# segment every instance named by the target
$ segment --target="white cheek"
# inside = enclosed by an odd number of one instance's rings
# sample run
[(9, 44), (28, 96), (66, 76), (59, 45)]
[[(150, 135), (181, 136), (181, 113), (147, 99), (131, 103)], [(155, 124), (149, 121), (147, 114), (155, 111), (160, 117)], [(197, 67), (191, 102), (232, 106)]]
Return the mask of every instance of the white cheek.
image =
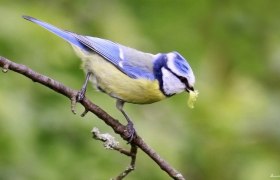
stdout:
[(180, 92), (184, 91), (186, 87), (179, 79), (166, 69), (164, 68), (162, 68), (161, 71), (162, 71), (163, 87), (164, 92), (169, 95), (174, 94), (180, 93)]

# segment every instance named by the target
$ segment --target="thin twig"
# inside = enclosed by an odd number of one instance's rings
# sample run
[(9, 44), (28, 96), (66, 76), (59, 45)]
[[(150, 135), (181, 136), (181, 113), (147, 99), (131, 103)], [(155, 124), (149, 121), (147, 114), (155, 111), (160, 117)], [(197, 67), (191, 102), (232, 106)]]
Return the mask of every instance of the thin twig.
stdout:
[[(7, 72), (9, 70), (19, 73), (29, 78), (35, 82), (37, 82), (52, 89), (58, 93), (63, 95), (67, 97), (71, 100), (77, 95), (77, 91), (63, 85), (63, 84), (48, 77), (40, 74), (27, 67), (24, 65), (15, 63), (5, 58), (0, 56), (0, 67), (3, 67), (3, 72)], [(124, 125), (123, 125), (117, 120), (112, 117), (102, 109), (96, 105), (92, 103), (89, 99), (85, 98), (80, 102), (84, 107), (85, 109), (94, 114), (101, 119), (114, 130), (114, 132), (120, 135), (123, 139), (128, 140), (129, 134)], [(184, 180), (183, 176), (163, 159), (151, 148), (145, 143), (141, 137), (137, 135), (134, 138), (131, 143), (143, 150), (143, 151), (157, 163), (161, 169), (165, 171), (172, 178), (178, 180)]]
[(131, 143), (130, 145), (131, 145), (130, 155), (131, 157), (131, 161), (129, 166), (121, 173), (115, 178), (112, 180), (121, 180), (125, 178), (128, 174), (134, 170), (135, 170), (136, 157), (137, 153), (137, 146), (135, 144)]
[(128, 151), (120, 147), (119, 146), (119, 142), (117, 142), (113, 136), (107, 133), (103, 134), (96, 128), (92, 128), (94, 129), (91, 131), (93, 135), (93, 138), (101, 141), (104, 142), (103, 144), (106, 149), (110, 149), (115, 150), (121, 153), (131, 157), (131, 161), (129, 166), (115, 178), (111, 179), (114, 180), (120, 180), (124, 179), (127, 175), (135, 169), (136, 158), (137, 152), (137, 146), (132, 143), (130, 144), (131, 148), (130, 151)]

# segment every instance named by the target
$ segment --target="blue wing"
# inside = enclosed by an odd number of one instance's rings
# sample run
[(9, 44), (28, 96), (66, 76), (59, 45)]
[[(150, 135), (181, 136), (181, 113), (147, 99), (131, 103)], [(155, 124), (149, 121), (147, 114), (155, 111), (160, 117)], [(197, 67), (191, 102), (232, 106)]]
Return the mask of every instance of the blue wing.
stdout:
[(155, 79), (153, 71), (153, 67), (154, 55), (152, 54), (142, 52), (132, 48), (127, 47), (111, 41), (99, 38), (87, 36), (78, 35), (78, 34), (60, 29), (52, 25), (34, 18), (27, 16), (23, 16), (24, 18), (37, 24), (41, 26), (67, 41), (72, 44), (86, 51), (93, 51), (98, 54), (118, 68), (121, 71), (130, 77), (136, 79), (141, 78), (153, 80)]
[(119, 44), (111, 41), (99, 38), (87, 36), (78, 35), (74, 33), (72, 33), (75, 38), (84, 45), (98, 54), (116, 66), (116, 67), (129, 76), (136, 79), (139, 78), (151, 79), (151, 80), (155, 79), (153, 72), (153, 65), (154, 55), (147, 53), (142, 52)]

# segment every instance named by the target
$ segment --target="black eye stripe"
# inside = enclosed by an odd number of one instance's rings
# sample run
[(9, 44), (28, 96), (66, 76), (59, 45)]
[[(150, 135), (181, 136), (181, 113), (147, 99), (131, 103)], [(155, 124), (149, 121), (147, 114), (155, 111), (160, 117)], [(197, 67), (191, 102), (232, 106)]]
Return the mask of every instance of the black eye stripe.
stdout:
[(187, 79), (183, 77), (178, 75), (172, 71), (169, 67), (166, 66), (165, 68), (175, 76), (183, 83), (186, 84), (184, 83), (188, 80)]
[(191, 88), (187, 79), (187, 78), (180, 76), (173, 72), (169, 67), (165, 66), (166, 69), (179, 79), (182, 83), (186, 85), (186, 89), (187, 91), (192, 90), (193, 90), (192, 86)]

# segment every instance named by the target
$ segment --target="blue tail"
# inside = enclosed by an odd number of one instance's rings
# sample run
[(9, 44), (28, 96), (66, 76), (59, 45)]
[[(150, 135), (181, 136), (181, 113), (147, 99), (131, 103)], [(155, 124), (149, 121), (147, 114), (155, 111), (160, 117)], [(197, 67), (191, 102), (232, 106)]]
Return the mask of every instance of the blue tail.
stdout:
[(49, 31), (53, 33), (62, 38), (71, 44), (75, 45), (81, 48), (82, 49), (88, 49), (85, 45), (81, 44), (72, 34), (72, 33), (58, 28), (52, 25), (47, 23), (34, 18), (29, 16), (21, 16), (25, 19), (35, 23), (43, 27)]

